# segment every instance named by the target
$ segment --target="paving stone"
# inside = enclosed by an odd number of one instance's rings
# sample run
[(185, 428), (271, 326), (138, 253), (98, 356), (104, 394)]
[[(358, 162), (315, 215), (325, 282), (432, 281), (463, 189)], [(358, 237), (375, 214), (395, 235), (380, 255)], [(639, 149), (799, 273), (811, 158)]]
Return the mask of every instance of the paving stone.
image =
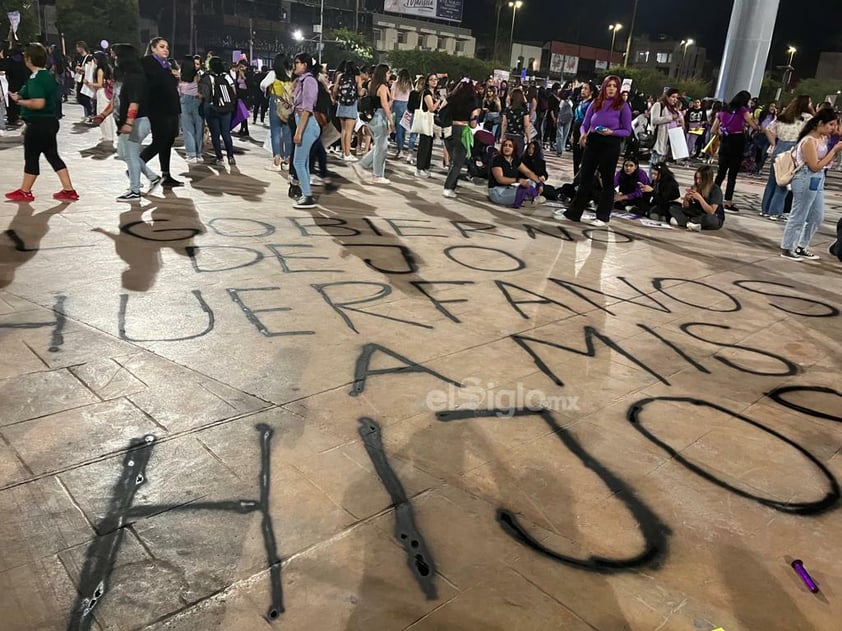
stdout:
[(124, 368), (117, 362), (112, 359), (99, 359), (71, 368), (71, 372), (102, 399), (107, 400), (115, 399), (144, 391), (147, 386)]
[(3, 409), (1, 425), (5, 426), (98, 402), (98, 398), (92, 393), (68, 371), (43, 371), (11, 378), (0, 381), (0, 398), (3, 402)]
[(4, 428), (3, 433), (29, 468), (36, 474), (56, 471), (84, 461), (128, 449), (131, 440), (148, 435), (161, 435), (165, 433), (125, 398), (77, 408)]

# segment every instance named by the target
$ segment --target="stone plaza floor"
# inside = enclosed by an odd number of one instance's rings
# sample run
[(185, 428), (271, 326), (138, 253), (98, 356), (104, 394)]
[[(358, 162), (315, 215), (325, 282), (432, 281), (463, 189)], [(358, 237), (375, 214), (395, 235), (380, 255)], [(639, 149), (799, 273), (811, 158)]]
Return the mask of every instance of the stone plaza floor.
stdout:
[[(352, 167), (332, 161), (333, 184), (311, 212), (293, 210), (283, 176), (265, 170), (264, 127), (253, 126), (254, 141), (239, 139), (236, 168), (172, 163), (183, 188), (154, 190), (136, 205), (113, 201), (126, 189), (124, 165), (97, 147), (98, 130), (72, 123), (82, 115), (69, 106), (59, 142), (82, 200), (67, 205), (50, 199), (60, 185), (44, 163), (32, 204), (0, 204), (0, 630), (70, 629), (267, 630), (518, 630), (835, 631), (842, 620), (842, 379), (842, 263), (826, 254), (842, 209), (838, 174), (827, 187), (827, 217), (813, 244), (821, 261), (795, 263), (777, 256), (783, 225), (757, 217), (764, 179), (739, 177), (736, 200), (743, 209), (718, 232), (693, 233), (616, 217), (607, 228), (556, 222), (548, 205), (519, 211), (489, 205), (483, 187), (461, 182), (455, 201), (441, 197), (442, 171), (420, 181), (405, 162), (388, 161), (389, 188), (366, 185)], [(19, 186), (24, 152), (15, 134), (0, 138), (0, 178), (5, 192)], [(790, 565), (799, 558), (821, 590), (812, 594)], [(570, 181), (571, 161), (549, 158), (555, 181)], [(690, 169), (676, 169), (683, 187), (691, 181)]]

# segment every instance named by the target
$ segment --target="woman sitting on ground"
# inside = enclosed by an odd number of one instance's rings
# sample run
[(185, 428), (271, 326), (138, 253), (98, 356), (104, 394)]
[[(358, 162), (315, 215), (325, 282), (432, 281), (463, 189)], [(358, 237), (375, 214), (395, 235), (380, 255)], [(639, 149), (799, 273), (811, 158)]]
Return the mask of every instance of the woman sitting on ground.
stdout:
[(640, 169), (636, 158), (627, 158), (624, 162), (623, 167), (615, 174), (613, 182), (615, 191), (614, 196), (614, 208), (644, 214), (648, 211), (649, 206), (642, 193), (642, 186), (651, 184), (649, 178), (644, 171)]
[(546, 183), (549, 178), (541, 141), (535, 139), (528, 144), (522, 158), (522, 164), (537, 176), (542, 183), (539, 192), (548, 200), (554, 201), (558, 199), (558, 193), (555, 187)]
[(520, 208), (524, 200), (530, 200), (533, 205), (542, 203), (547, 200), (540, 194), (542, 183), (541, 179), (523, 164), (515, 154), (515, 140), (506, 137), (501, 144), (500, 153), (495, 156), (491, 164), (491, 176), (489, 180), (488, 196), (491, 202), (501, 205)]
[(688, 231), (717, 230), (721, 228), (725, 217), (723, 206), (723, 196), (720, 188), (714, 184), (714, 174), (711, 166), (706, 165), (699, 168), (694, 175), (694, 185), (687, 190), (680, 206), (673, 206), (669, 209), (672, 216), (670, 222), (672, 226), (685, 227)]
[(666, 163), (658, 163), (653, 168), (651, 184), (640, 186), (643, 196), (649, 207), (648, 215), (651, 219), (664, 221), (668, 221), (671, 216), (670, 211), (671, 206), (678, 205), (676, 201), (680, 196), (680, 190), (676, 180)]

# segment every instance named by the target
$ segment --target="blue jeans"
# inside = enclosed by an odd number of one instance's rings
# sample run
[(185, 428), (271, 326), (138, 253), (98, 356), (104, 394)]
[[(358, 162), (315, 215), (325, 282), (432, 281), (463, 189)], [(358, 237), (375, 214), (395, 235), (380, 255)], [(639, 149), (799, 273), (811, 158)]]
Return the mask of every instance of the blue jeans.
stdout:
[(403, 116), (407, 110), (408, 101), (398, 101), (396, 100), (392, 102), (392, 111), (395, 117), (396, 139), (397, 150), (402, 151), (404, 147), (407, 130), (400, 124)]
[(559, 122), (557, 126), (556, 147), (556, 151), (559, 156), (563, 154), (571, 128), (571, 122), (563, 123)]
[(805, 165), (795, 175), (791, 183), (793, 195), (792, 208), (789, 220), (786, 224), (781, 244), (781, 249), (792, 250), (796, 247), (807, 248), (814, 235), (822, 223), (824, 214), (824, 189), (825, 173), (823, 169), (817, 173), (813, 172)]
[[(312, 192), (310, 184), (310, 173), (309, 168), (310, 154), (313, 143), (319, 138), (320, 134), (319, 125), (311, 114), (308, 118), (306, 125), (303, 130), (301, 136), (301, 144), (296, 147), (293, 160), (296, 176), (302, 191), (302, 195), (306, 197), (311, 196)], [(301, 114), (296, 111), (295, 116), (296, 123), (300, 130)]]
[(202, 154), (202, 141), (203, 137), (204, 121), (199, 112), (200, 99), (198, 97), (182, 95), (180, 98), (181, 106), (181, 126), (184, 138), (184, 144), (186, 153), (188, 158), (199, 158)]
[(488, 189), (488, 195), (489, 199), (492, 203), (508, 207), (512, 207), (514, 205), (516, 198), (517, 188), (512, 186), (496, 186)]
[(271, 142), (273, 157), (279, 157), (283, 160), (288, 159), (291, 153), (291, 132), (288, 123), (284, 123), (277, 115), (276, 104), (277, 100), (274, 95), (270, 97), (268, 113), (269, 117)]
[(140, 176), (142, 172), (150, 181), (157, 176), (140, 157), (141, 144), (151, 131), (150, 120), (146, 117), (135, 118), (131, 134), (119, 134), (117, 141), (117, 152), (118, 158), (126, 162), (129, 176), (130, 190), (136, 193), (140, 193)]
[(224, 143), (227, 155), (230, 159), (234, 156), (233, 145), (231, 134), (231, 113), (221, 113), (216, 111), (212, 106), (207, 109), (207, 122), (216, 159), (221, 161), (222, 155), (220, 135)]
[(374, 177), (384, 177), (388, 145), (388, 136), (389, 124), (382, 109), (377, 109), (373, 118), (368, 124), (372, 137), (372, 150), (368, 153), (360, 160), (359, 165), (365, 169), (373, 168)]
[(773, 216), (779, 216), (783, 214), (787, 192), (787, 188), (778, 186), (775, 176), (774, 169), (774, 161), (777, 156), (785, 151), (789, 151), (795, 146), (796, 142), (777, 140), (771, 159), (772, 164), (765, 189), (762, 197), (761, 208), (761, 212)]

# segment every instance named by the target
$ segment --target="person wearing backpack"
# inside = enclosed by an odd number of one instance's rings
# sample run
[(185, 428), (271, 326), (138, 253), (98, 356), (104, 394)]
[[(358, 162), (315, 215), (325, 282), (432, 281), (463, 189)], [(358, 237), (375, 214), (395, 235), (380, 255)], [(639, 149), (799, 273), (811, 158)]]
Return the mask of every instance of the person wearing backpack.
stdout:
[(234, 157), (233, 144), (231, 136), (231, 119), (236, 103), (236, 88), (233, 80), (219, 57), (212, 57), (208, 63), (208, 72), (201, 77), (200, 86), (202, 97), (206, 104), (206, 116), (217, 165), (224, 165), (221, 146), (220, 135), (224, 143), (229, 165), (235, 165), (236, 161)]
[(557, 117), (556, 144), (556, 155), (560, 158), (563, 154), (566, 146), (574, 116), (572, 104), (569, 98), (565, 96), (561, 96)]
[(337, 117), (340, 121), (341, 130), (341, 159), (347, 162), (354, 162), (358, 160), (351, 152), (351, 148), (356, 122), (358, 116), (357, 103), (361, 91), (359, 71), (352, 59), (340, 63), (332, 88), (332, 95), (337, 104)]
[(311, 147), (319, 139), (321, 131), (314, 115), (319, 89), (317, 75), (318, 70), (314, 65), (314, 60), (310, 54), (301, 52), (294, 59), (294, 72), (296, 79), (293, 86), (294, 100), (294, 116), (295, 132), (293, 137), (294, 149), (293, 164), (297, 180), (301, 190), (301, 195), (292, 208), (303, 209), (315, 208), (310, 181), (309, 165)]
[(279, 172), (288, 167), (291, 153), (291, 129), (288, 123), (293, 112), (293, 96), (291, 71), (288, 59), (285, 54), (278, 54), (274, 59), (272, 68), (260, 83), (260, 90), (268, 91), (270, 99), (268, 112), (270, 127), (270, 135), (273, 158), (273, 162), (266, 166), (266, 170)]
[(385, 176), (385, 166), (389, 135), (394, 127), (391, 108), (391, 93), (388, 82), (388, 75), (389, 67), (385, 64), (379, 64), (373, 72), (370, 87), (373, 115), (368, 125), (372, 136), (372, 151), (366, 154), (360, 161), (360, 166), (365, 169), (372, 168), (373, 172), (372, 184), (388, 184), (392, 183)]

